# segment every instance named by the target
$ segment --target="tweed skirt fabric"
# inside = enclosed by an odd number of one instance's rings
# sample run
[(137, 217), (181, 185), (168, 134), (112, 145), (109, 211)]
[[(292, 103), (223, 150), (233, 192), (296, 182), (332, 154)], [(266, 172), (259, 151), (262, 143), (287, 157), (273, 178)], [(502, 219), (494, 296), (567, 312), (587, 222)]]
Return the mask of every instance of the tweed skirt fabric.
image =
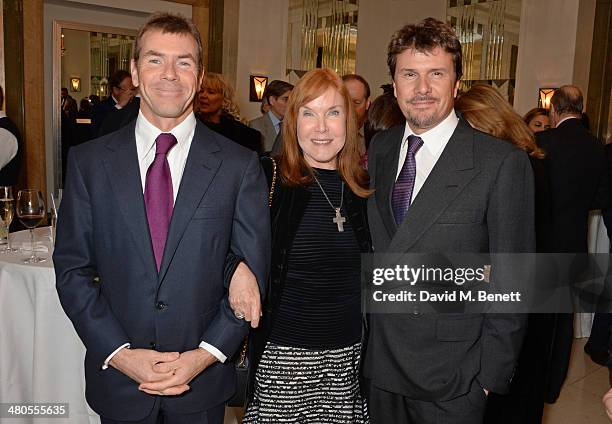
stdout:
[(360, 343), (348, 347), (330, 350), (312, 350), (276, 345), (268, 342), (256, 372), (254, 398), (248, 405), (243, 424), (260, 423), (319, 423), (324, 424), (369, 423), (367, 406), (359, 391), (359, 362), (361, 347)]

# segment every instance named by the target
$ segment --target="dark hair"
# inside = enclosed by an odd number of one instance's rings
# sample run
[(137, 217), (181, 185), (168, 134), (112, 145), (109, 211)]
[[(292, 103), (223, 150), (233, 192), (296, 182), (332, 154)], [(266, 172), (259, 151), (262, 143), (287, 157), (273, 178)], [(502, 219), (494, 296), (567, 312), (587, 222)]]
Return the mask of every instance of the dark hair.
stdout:
[(326, 68), (309, 70), (299, 81), (288, 100), (286, 113), (283, 120), (282, 133), (282, 145), (279, 157), (280, 166), (280, 176), (283, 182), (290, 186), (307, 186), (313, 183), (313, 171), (307, 162), (299, 143), (297, 134), (298, 118), (298, 112), (301, 107), (322, 95), (331, 88), (337, 91), (343, 97), (346, 114), (346, 138), (344, 146), (337, 155), (337, 168), (340, 175), (353, 192), (360, 197), (367, 197), (372, 193), (368, 188), (368, 179), (366, 171), (360, 166), (360, 156), (357, 138), (357, 124), (350, 96), (343, 81), (332, 69)]
[(91, 104), (89, 100), (90, 99), (84, 98), (80, 100), (80, 102), (79, 107), (80, 111), (87, 111), (91, 110)]
[(389, 44), (387, 62), (392, 80), (395, 75), (397, 56), (408, 49), (413, 49), (420, 52), (430, 52), (438, 47), (442, 48), (445, 52), (452, 54), (455, 68), (456, 80), (460, 80), (462, 73), (462, 54), (460, 42), (451, 26), (441, 21), (432, 18), (428, 18), (416, 24), (410, 24), (405, 26), (394, 34)]
[(140, 29), (135, 41), (134, 52), (134, 61), (137, 62), (140, 56), (141, 45), (144, 34), (150, 30), (158, 30), (165, 33), (184, 35), (189, 35), (193, 37), (196, 42), (197, 48), (197, 59), (198, 75), (202, 74), (204, 67), (203, 49), (199, 30), (193, 22), (181, 15), (164, 12), (160, 12), (152, 15)]
[(294, 87), (293, 84), (280, 80), (272, 80), (266, 87), (263, 94), (263, 98), (269, 103), (269, 97), (271, 96), (276, 98), (281, 96), (288, 91), (292, 91)]
[(4, 87), (0, 86), (0, 110), (2, 110), (4, 105), (4, 95), (3, 88)]
[(523, 118), (524, 122), (528, 125), (532, 120), (538, 116), (547, 116), (548, 118), (548, 112), (546, 109), (537, 107), (530, 110), (525, 114)]
[(129, 78), (131, 79), (131, 73), (125, 70), (117, 70), (110, 76), (108, 82), (109, 88), (121, 88), (120, 85), (124, 79)]
[(551, 104), (554, 108), (555, 113), (560, 114), (568, 113), (580, 115), (582, 114), (583, 106), (583, 95), (578, 87), (570, 85), (565, 85), (556, 90), (551, 99)]
[(366, 96), (365, 94), (365, 99), (366, 99), (370, 98), (371, 94), (370, 87), (367, 81), (361, 75), (355, 74), (347, 74), (342, 76), (342, 80), (345, 82), (350, 81), (357, 81), (363, 84), (365, 88)]
[(379, 132), (400, 124), (407, 122), (392, 91), (390, 92), (386, 91), (382, 86), (384, 93), (376, 98), (371, 104), (368, 113), (368, 117), (364, 126), (364, 136), (367, 149), (373, 136)]

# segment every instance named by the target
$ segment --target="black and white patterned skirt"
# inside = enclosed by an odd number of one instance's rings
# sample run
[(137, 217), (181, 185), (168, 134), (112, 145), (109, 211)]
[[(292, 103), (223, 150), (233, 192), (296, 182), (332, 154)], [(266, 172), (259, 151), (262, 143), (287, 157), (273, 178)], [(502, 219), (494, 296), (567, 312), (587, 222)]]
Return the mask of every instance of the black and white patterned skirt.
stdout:
[(254, 399), (248, 406), (242, 424), (261, 423), (369, 423), (366, 401), (361, 396), (359, 386), (359, 362), (361, 347), (360, 343), (348, 347), (329, 350), (309, 350), (300, 348), (281, 346), (268, 343), (264, 351), (256, 372)]

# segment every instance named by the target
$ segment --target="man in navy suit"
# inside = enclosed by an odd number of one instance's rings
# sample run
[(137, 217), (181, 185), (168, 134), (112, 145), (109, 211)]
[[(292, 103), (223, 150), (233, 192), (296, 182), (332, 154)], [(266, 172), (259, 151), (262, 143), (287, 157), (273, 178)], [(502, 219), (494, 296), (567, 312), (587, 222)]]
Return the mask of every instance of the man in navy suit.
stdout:
[(235, 391), (234, 369), (228, 359), (237, 351), (248, 329), (247, 323), (232, 313), (223, 279), (227, 251), (237, 252), (256, 276), (262, 298), (269, 264), (270, 236), (266, 183), (256, 154), (210, 130), (195, 119), (191, 103), (200, 86), (203, 73), (201, 40), (197, 28), (185, 18), (170, 14), (156, 14), (138, 32), (131, 68), (133, 80), (141, 92), (139, 117), (121, 130), (71, 149), (54, 256), (58, 292), (63, 307), (87, 349), (85, 361), (86, 397), (92, 408), (101, 415), (102, 423), (223, 423), (224, 403)]
[(125, 107), (130, 103), (136, 93), (136, 90), (133, 84), (132, 75), (127, 70), (116, 70), (110, 77), (108, 81), (109, 91), (108, 97), (104, 100), (94, 105), (92, 112), (92, 133), (96, 136), (101, 136), (107, 133), (99, 133), (103, 123), (110, 114)]

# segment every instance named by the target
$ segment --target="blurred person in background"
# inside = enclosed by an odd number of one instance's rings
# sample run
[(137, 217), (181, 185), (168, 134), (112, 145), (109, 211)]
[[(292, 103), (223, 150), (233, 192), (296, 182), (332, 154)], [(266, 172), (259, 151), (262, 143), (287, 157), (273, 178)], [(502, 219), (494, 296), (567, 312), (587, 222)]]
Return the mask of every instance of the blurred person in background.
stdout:
[(543, 108), (534, 108), (527, 112), (523, 118), (524, 122), (528, 125), (529, 130), (534, 134), (551, 128), (550, 121), (547, 110)]
[(397, 125), (405, 125), (405, 118), (401, 110), (393, 93), (393, 86), (390, 84), (385, 84), (380, 87), (383, 89), (383, 94), (377, 97), (372, 103), (368, 111), (367, 119), (365, 123), (364, 130), (366, 149), (369, 148), (370, 142), (376, 133), (383, 131)]
[[(505, 395), (491, 393), (488, 400), (484, 423), (489, 424), (537, 424), (541, 423), (547, 388), (547, 382), (552, 374), (563, 373), (563, 365), (551, 362), (549, 353), (557, 347), (559, 342), (556, 338), (558, 318), (557, 314), (531, 314), (528, 318), (527, 331), (509, 393)], [(544, 225), (550, 218), (550, 210), (549, 191), (543, 161), (545, 154), (543, 150), (537, 146), (534, 135), (523, 120), (500, 93), (490, 85), (476, 84), (458, 98), (455, 105), (472, 127), (513, 144), (528, 154), (534, 173), (535, 190), (536, 244), (536, 251), (541, 251), (544, 237), (542, 233)]]
[(370, 98), (371, 94), (369, 84), (362, 76), (355, 74), (347, 74), (342, 77), (353, 102), (353, 107), (356, 113), (358, 132), (358, 137), (360, 152), (363, 156), (366, 152), (366, 148), (364, 130), (364, 124), (367, 118), (369, 108), (371, 103)]
[(94, 106), (92, 112), (92, 121), (94, 134), (98, 134), (105, 119), (112, 111), (125, 107), (132, 99), (136, 93), (136, 89), (133, 84), (130, 72), (123, 70), (118, 70), (109, 77), (108, 86), (110, 91), (108, 97)]
[(261, 139), (261, 134), (256, 130), (247, 126), (241, 122), (239, 107), (236, 101), (234, 89), (225, 79), (221, 74), (209, 72), (205, 74), (201, 88), (196, 97), (194, 107), (196, 116), (212, 130), (223, 135), (241, 145), (261, 154), (263, 150)]
[(281, 131), (281, 127), (289, 97), (294, 86), (287, 82), (279, 80), (272, 80), (266, 87), (264, 91), (263, 97), (269, 106), (269, 111), (262, 116), (254, 119), (249, 122), (249, 126), (257, 130), (261, 133), (264, 151), (268, 152), (272, 151), (276, 140)]
[(0, 186), (12, 186), (16, 184), (21, 165), (22, 149), (20, 132), (12, 120), (8, 118), (3, 108), (4, 104), (4, 92), (2, 86), (0, 86)]

